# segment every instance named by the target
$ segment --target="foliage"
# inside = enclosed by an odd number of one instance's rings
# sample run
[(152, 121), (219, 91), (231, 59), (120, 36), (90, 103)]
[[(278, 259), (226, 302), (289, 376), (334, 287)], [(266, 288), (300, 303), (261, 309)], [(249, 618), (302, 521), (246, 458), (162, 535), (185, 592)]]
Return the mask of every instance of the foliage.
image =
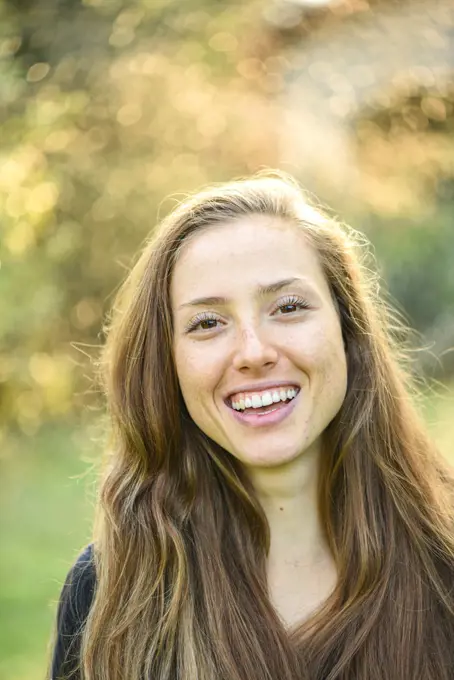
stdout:
[[(179, 196), (202, 185), (282, 163), (279, 129), (286, 117), (278, 96), (285, 90), (289, 50), (304, 50), (311, 31), (328, 31), (327, 36), (349, 18), (376, 4), (345, 2), (313, 21), (314, 14), (300, 16), (303, 32), (283, 30), (275, 20), (279, 3), (263, 0), (245, 3), (238, 0), (42, 0), (17, 3), (11, 0), (0, 5), (0, 215), (2, 235), (0, 281), (0, 418), (32, 435), (44, 422), (65, 419), (74, 410), (99, 408), (91, 381), (90, 357), (96, 358), (102, 339), (102, 322), (115, 290), (148, 232)], [(430, 338), (443, 336), (439, 349), (448, 351), (453, 327), (453, 250), (444, 246), (452, 237), (452, 140), (453, 98), (445, 77), (441, 86), (436, 78), (427, 91), (409, 88), (408, 82), (401, 83), (392, 96), (372, 103), (370, 110), (359, 111), (353, 123), (360, 177), (361, 202), (344, 200), (333, 203), (356, 226), (371, 233), (394, 297), (405, 307), (413, 324)], [(329, 184), (321, 187), (322, 198), (330, 202)]]
[(3, 248), (0, 296), (2, 300), (2, 353), (0, 357), (0, 408), (5, 421), (16, 421), (26, 431), (34, 431), (44, 419), (63, 416), (79, 401), (89, 403), (89, 381), (82, 381), (84, 356), (69, 344), (73, 342), (95, 355), (101, 321), (115, 288), (131, 262), (131, 257), (155, 223), (164, 196), (255, 169), (258, 163), (274, 164), (275, 158), (263, 102), (240, 71), (246, 69), (255, 29), (248, 21), (254, 2), (244, 8), (241, 3), (177, 2), (141, 2), (129, 5), (94, 0), (83, 6), (68, 3), (42, 2), (32, 9), (3, 10), (3, 71), (1, 79), (3, 114), (1, 134), (4, 141), (0, 159), (0, 211), (2, 216)]

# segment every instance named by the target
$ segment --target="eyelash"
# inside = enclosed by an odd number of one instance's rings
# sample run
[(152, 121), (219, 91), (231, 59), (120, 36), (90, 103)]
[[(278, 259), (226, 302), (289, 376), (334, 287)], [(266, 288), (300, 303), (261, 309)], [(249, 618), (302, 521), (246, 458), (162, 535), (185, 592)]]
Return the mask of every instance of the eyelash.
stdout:
[[(208, 320), (219, 321), (219, 318), (211, 312), (203, 312), (190, 321), (185, 330), (186, 333), (194, 332), (201, 323)], [(281, 301), (275, 308), (274, 312), (280, 310), (284, 307), (289, 306), (298, 306), (302, 309), (309, 309), (310, 305), (302, 298), (295, 296), (288, 296)], [(214, 330), (214, 327), (207, 329), (203, 329), (204, 332)]]

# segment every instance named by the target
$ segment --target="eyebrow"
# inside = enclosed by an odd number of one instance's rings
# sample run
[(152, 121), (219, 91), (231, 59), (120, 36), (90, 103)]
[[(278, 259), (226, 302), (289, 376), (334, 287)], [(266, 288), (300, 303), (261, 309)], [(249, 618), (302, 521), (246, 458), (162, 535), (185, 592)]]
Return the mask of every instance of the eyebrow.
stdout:
[[(284, 279), (268, 284), (257, 286), (257, 298), (263, 298), (295, 283), (303, 283), (302, 279), (295, 277)], [(228, 304), (229, 300), (228, 298), (217, 296), (210, 296), (208, 297), (202, 297), (194, 299), (186, 303), (181, 304), (178, 309), (189, 307), (204, 306), (216, 306)]]

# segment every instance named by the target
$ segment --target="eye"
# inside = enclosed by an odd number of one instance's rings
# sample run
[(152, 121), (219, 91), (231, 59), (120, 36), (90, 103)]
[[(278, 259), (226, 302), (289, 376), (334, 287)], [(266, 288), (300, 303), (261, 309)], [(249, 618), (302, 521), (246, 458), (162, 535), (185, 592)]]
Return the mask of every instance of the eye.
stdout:
[(218, 317), (211, 313), (207, 312), (203, 312), (192, 319), (185, 328), (185, 332), (188, 333), (193, 332), (199, 328), (203, 331), (207, 331), (212, 330), (216, 328), (216, 323), (220, 321)]
[(297, 296), (289, 296), (281, 300), (274, 311), (278, 311), (282, 312), (277, 316), (291, 314), (295, 312), (304, 309), (309, 309), (310, 306), (304, 299)]

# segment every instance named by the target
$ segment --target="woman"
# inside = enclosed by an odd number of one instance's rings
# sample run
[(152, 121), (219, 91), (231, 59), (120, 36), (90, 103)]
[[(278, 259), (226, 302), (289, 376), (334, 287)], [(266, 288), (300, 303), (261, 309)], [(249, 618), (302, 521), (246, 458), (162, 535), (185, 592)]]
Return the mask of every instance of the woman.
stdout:
[(373, 276), (364, 264), (356, 234), (311, 208), (295, 181), (281, 173), (261, 173), (255, 177), (205, 190), (178, 206), (155, 231), (123, 287), (114, 306), (103, 361), (106, 394), (113, 428), (112, 454), (102, 485), (94, 540), (72, 568), (61, 595), (52, 679), (70, 676), (94, 680), (449, 680), (454, 669), (454, 555), (452, 475), (435, 451), (410, 401), (408, 380), (390, 334), (391, 324)]

